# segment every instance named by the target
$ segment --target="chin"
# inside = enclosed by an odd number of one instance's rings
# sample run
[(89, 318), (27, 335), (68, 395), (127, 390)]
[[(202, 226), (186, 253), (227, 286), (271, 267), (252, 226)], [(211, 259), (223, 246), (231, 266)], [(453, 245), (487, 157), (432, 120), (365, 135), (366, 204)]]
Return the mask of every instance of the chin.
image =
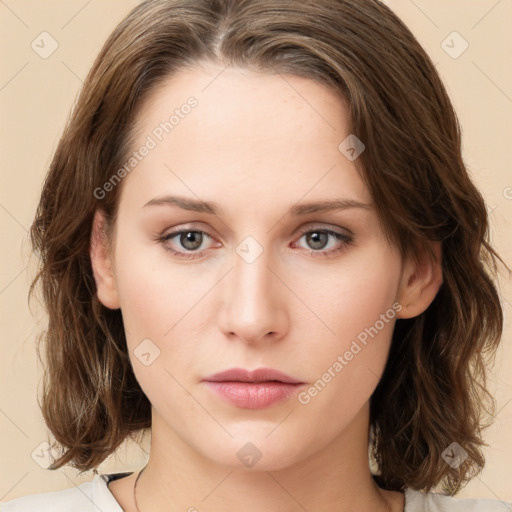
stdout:
[(221, 466), (234, 471), (276, 471), (284, 469), (293, 465), (310, 455), (304, 451), (307, 445), (304, 439), (300, 439), (304, 446), (300, 446), (293, 440), (292, 436), (276, 436), (271, 440), (267, 430), (262, 434), (251, 436), (246, 431), (243, 435), (225, 440), (220, 440), (218, 445), (205, 447), (203, 454), (217, 465)]

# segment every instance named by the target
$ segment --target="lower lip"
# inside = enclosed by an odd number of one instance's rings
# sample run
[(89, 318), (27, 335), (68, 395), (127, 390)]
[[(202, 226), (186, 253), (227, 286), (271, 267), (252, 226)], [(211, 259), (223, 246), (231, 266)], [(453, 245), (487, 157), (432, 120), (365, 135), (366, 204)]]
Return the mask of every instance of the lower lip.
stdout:
[(293, 384), (274, 381), (261, 382), (257, 383), (235, 382), (236, 381), (222, 382), (205, 381), (210, 388), (224, 399), (229, 402), (238, 407), (250, 409), (258, 409), (267, 407), (287, 399), (294, 395), (302, 384)]

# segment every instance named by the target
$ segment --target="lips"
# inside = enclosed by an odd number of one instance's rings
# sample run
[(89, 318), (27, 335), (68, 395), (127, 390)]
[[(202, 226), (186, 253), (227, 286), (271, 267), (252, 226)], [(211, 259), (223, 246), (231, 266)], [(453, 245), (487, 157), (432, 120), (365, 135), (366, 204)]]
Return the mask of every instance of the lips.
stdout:
[(283, 401), (293, 396), (304, 383), (277, 370), (267, 368), (263, 368), (252, 371), (238, 368), (233, 368), (207, 377), (203, 380), (209, 389), (218, 397), (234, 406), (247, 409), (258, 409), (265, 408)]
[(213, 382), (263, 382), (276, 381), (291, 384), (298, 384), (303, 383), (298, 380), (291, 377), (277, 370), (269, 368), (262, 368), (251, 371), (240, 368), (233, 368), (214, 374), (202, 380)]

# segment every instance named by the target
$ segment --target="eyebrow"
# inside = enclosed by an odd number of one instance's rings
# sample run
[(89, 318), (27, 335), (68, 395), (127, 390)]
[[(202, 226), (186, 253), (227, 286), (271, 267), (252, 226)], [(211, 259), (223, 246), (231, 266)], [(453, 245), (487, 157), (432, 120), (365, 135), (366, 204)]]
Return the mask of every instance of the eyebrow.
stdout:
[[(154, 198), (145, 204), (144, 207), (165, 205), (170, 206), (177, 206), (185, 210), (193, 211), (218, 216), (222, 216), (222, 210), (217, 203), (177, 196), (167, 195)], [(289, 213), (293, 216), (300, 216), (315, 213), (353, 208), (371, 209), (371, 205), (352, 199), (347, 199), (340, 199), (306, 203), (295, 205), (290, 209)]]

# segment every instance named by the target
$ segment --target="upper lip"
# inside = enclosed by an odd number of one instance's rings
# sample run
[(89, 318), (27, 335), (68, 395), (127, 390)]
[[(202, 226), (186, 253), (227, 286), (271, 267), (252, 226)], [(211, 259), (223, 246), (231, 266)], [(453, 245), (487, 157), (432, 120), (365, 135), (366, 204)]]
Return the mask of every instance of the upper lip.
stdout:
[(269, 368), (260, 368), (252, 371), (241, 368), (233, 368), (216, 373), (205, 378), (203, 380), (207, 381), (218, 382), (237, 381), (242, 382), (255, 382), (278, 381), (285, 383), (298, 384), (302, 382), (277, 370)]

